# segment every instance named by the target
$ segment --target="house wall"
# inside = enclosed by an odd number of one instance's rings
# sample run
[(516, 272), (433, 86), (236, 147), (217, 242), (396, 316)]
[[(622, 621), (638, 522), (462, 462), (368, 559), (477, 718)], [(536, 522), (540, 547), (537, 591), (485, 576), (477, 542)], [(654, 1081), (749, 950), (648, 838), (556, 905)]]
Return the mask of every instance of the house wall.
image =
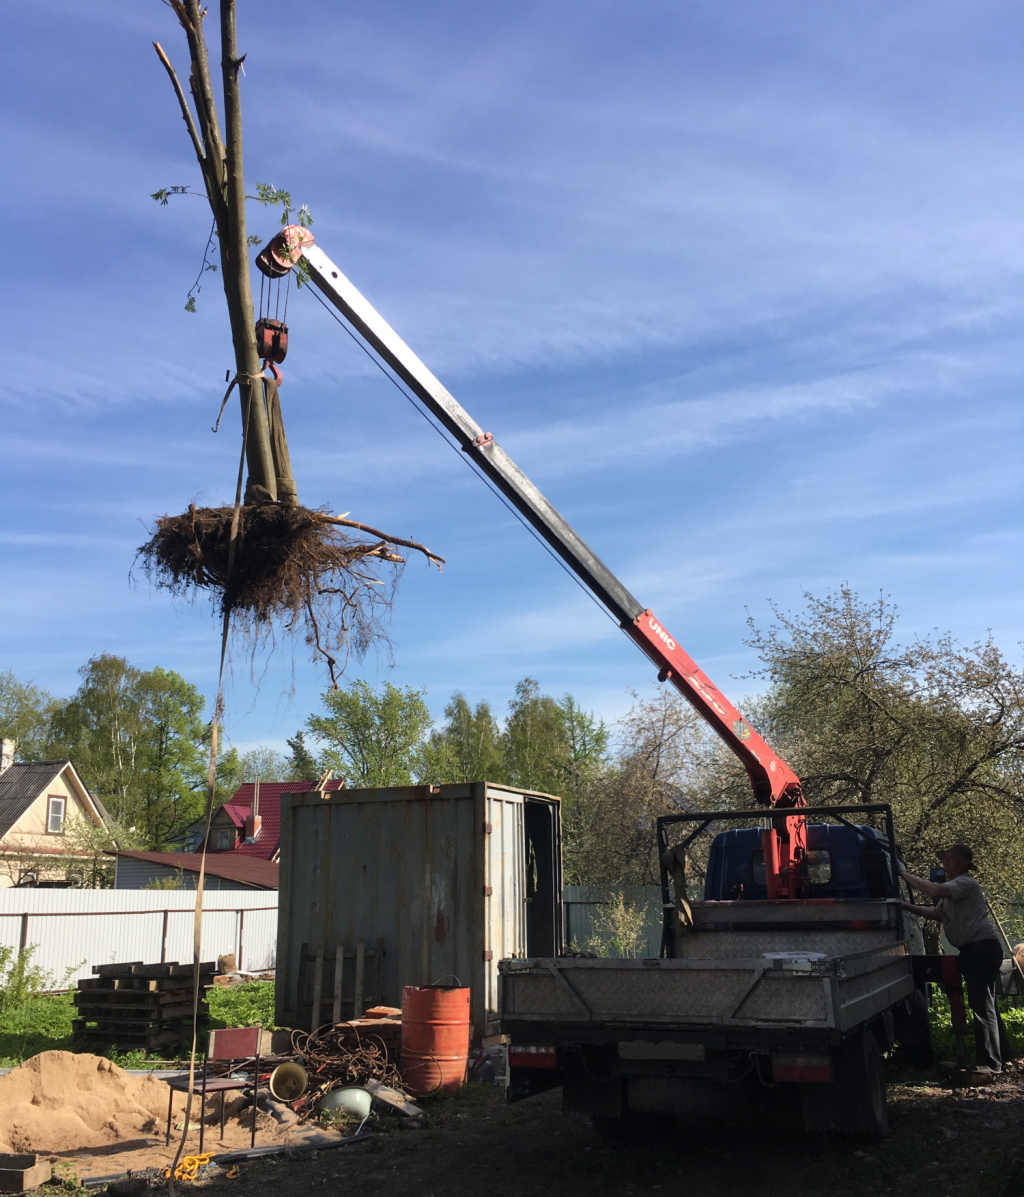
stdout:
[[(140, 890), (157, 881), (181, 880), (181, 889), (194, 891), (198, 885), (198, 873), (183, 870), (179, 871), (159, 863), (118, 856), (116, 865), (115, 890)], [(204, 884), (205, 890), (237, 890), (254, 891), (260, 888), (207, 873)], [(277, 891), (261, 891), (273, 894)]]
[[(62, 880), (73, 863), (63, 854), (66, 846), (66, 830), (74, 820), (85, 820), (90, 823), (96, 823), (64, 769), (46, 788), (3, 838), (3, 849), (13, 857), (0, 871), (0, 888), (9, 888), (17, 885), (19, 869), (30, 867), (39, 874), (40, 880)], [(51, 833), (47, 831), (49, 796), (62, 797), (66, 800), (65, 813), (65, 832)], [(22, 859), (25, 855), (38, 853), (39, 867)], [(55, 858), (51, 867), (47, 867), (47, 857)]]

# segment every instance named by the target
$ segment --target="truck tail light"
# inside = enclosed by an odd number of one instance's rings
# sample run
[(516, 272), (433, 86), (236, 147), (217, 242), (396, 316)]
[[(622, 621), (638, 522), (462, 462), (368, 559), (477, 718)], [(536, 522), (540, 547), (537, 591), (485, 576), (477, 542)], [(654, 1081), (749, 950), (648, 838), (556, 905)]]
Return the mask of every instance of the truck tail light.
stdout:
[(772, 1059), (773, 1079), (777, 1082), (829, 1083), (833, 1081), (831, 1060), (828, 1054), (794, 1054), (776, 1054)]
[(509, 1045), (508, 1052), (508, 1062), (510, 1067), (543, 1068), (557, 1069), (557, 1050), (555, 1046), (549, 1045)]

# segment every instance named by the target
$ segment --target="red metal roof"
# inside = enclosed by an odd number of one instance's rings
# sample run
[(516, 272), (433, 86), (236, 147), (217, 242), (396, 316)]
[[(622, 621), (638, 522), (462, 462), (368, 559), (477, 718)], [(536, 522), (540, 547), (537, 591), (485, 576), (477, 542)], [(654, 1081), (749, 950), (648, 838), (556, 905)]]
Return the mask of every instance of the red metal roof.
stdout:
[[(275, 863), (242, 855), (237, 852), (207, 853), (205, 867), (208, 874), (239, 882), (257, 888), (274, 890), (278, 889), (279, 866)], [(177, 853), (138, 851), (116, 851), (113, 855), (146, 861), (166, 866), (171, 869), (199, 873), (201, 853)]]
[[(292, 782), (278, 783), (260, 783), (259, 813), (261, 818), (260, 832), (254, 844), (246, 844), (240, 839), (233, 849), (215, 852), (217, 858), (240, 855), (271, 861), (277, 855), (280, 845), (280, 798), (283, 793), (303, 793), (315, 789), (316, 782)], [(223, 805), (235, 825), (241, 827), (250, 812), (253, 800), (254, 782), (247, 782), (240, 786), (229, 802)], [(331, 791), (342, 788), (342, 780), (327, 782), (324, 788)]]

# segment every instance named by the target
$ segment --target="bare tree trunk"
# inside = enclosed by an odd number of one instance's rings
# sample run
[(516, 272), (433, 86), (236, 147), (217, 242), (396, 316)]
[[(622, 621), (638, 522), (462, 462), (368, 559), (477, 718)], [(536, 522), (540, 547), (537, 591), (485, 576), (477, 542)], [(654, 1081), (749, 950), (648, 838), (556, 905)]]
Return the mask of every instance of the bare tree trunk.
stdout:
[(244, 428), (248, 429), (246, 452), (249, 475), (245, 492), (245, 504), (279, 500), (298, 503), (279, 411), (275, 413), (275, 440), (281, 442), (274, 453), (255, 332), (246, 227), (242, 129), (239, 75), (244, 57), (238, 57), (234, 0), (220, 0), (220, 25), (226, 138), (221, 135), (202, 24), (205, 11), (198, 0), (168, 0), (186, 33), (191, 61), (190, 86), (198, 120), (198, 131), (170, 62), (157, 43), (153, 43), (173, 82), (197, 155), (215, 222), (219, 245), (222, 279), (229, 315)]

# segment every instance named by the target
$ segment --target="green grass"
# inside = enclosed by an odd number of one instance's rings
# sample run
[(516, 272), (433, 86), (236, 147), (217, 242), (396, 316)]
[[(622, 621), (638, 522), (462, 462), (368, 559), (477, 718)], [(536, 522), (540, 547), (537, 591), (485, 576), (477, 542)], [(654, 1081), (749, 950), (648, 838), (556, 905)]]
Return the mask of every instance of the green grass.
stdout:
[(72, 1020), (75, 1015), (72, 994), (68, 993), (50, 996), (35, 996), (0, 1014), (0, 1066), (12, 1067), (45, 1050), (72, 1050)]

